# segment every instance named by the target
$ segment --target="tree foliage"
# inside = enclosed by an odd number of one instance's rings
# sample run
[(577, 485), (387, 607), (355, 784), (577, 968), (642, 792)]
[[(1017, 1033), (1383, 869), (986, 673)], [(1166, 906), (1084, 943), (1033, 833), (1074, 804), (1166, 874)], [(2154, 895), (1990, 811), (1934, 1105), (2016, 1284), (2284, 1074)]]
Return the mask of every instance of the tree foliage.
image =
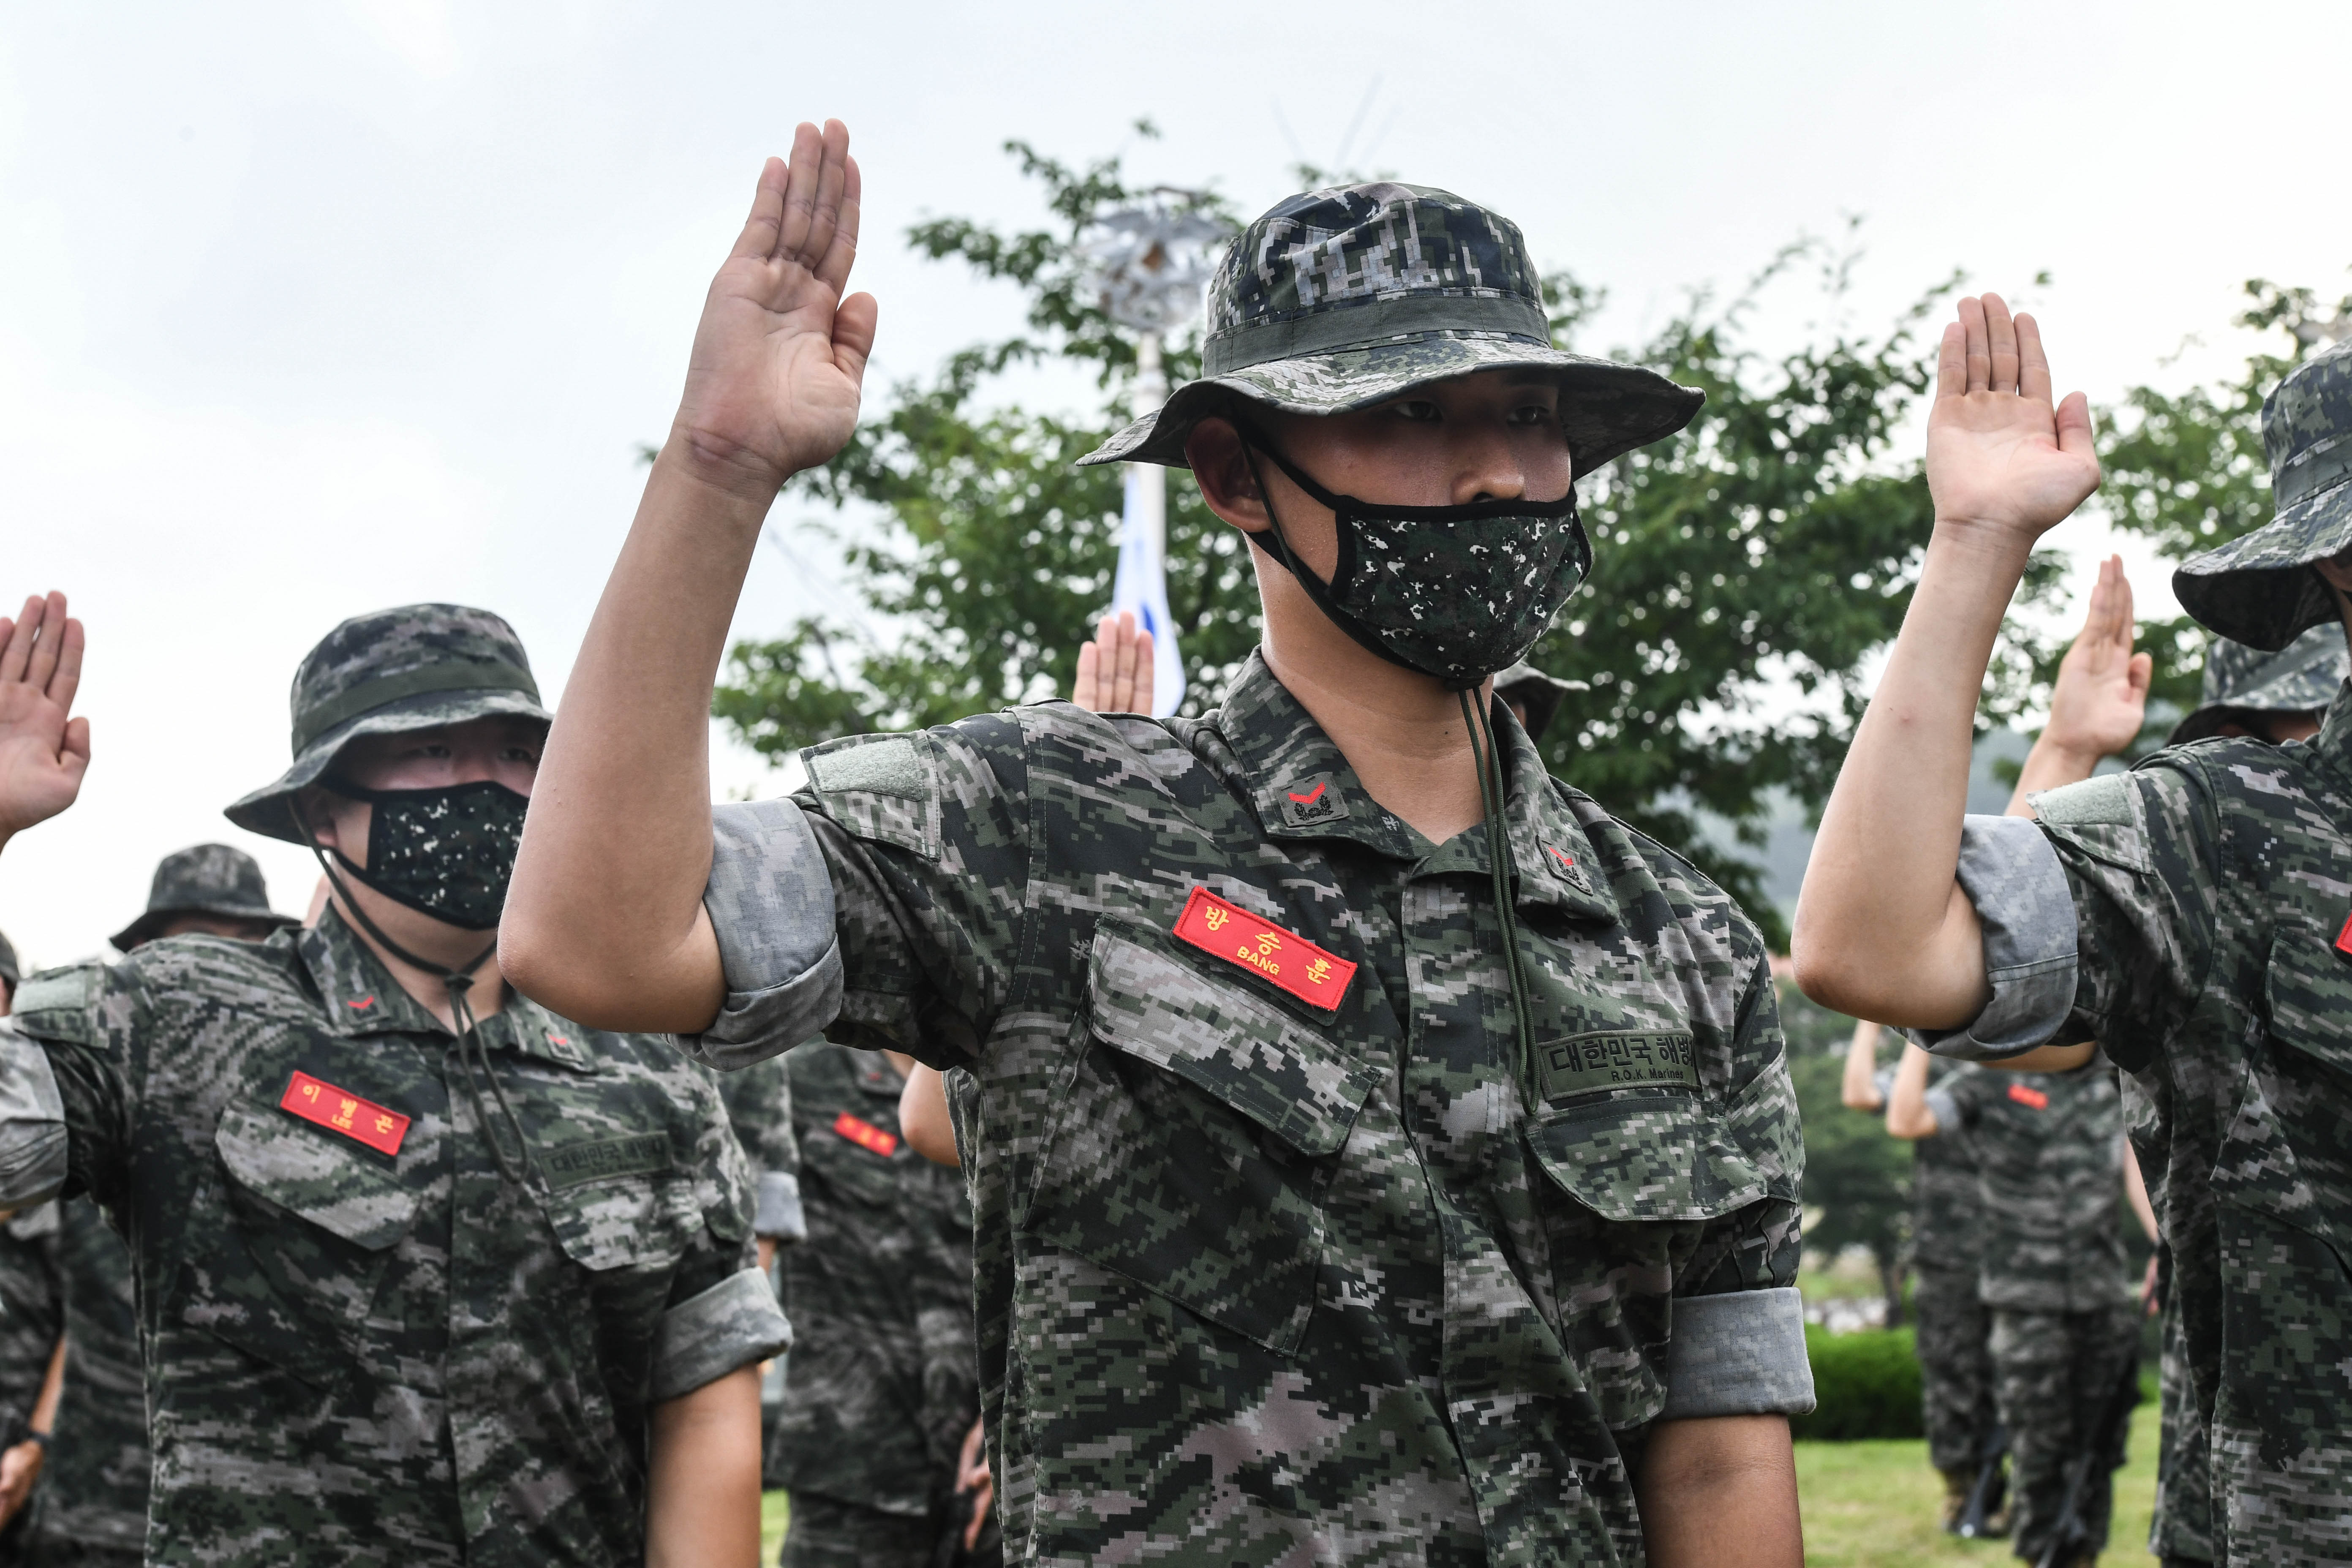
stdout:
[[(1896, 449), (1899, 425), (1926, 385), (1933, 347), (1920, 330), (1957, 279), (1930, 289), (1882, 330), (1819, 327), (1801, 348), (1769, 356), (1750, 341), (1763, 292), (1813, 282), (1826, 320), (1842, 316), (1854, 250), (1819, 242), (1790, 246), (1727, 303), (1696, 295), (1646, 342), (1613, 352), (1706, 391), (1708, 403), (1686, 434), (1622, 459), (1585, 484), (1584, 512), (1596, 546), (1596, 572), (1535, 653), (1538, 665), (1588, 687), (1567, 700), (1545, 747), (1554, 773), (1699, 863), (1760, 919), (1776, 945), (1786, 938), (1753, 862), (1702, 834), (1703, 813), (1758, 844), (1780, 788), (1818, 805), (1860, 713), (1864, 662), (1900, 625), (1928, 527), (1929, 506), (1916, 453)], [(1136, 372), (1132, 343), (1103, 317), (1087, 289), (1075, 244), (1095, 214), (1136, 196), (1116, 157), (1073, 168), (1017, 142), (1007, 147), (1041, 190), (1048, 221), (1012, 232), (963, 217), (929, 220), (909, 232), (915, 248), (1023, 290), (1026, 331), (955, 353), (932, 381), (900, 384), (833, 464), (797, 478), (791, 494), (832, 507), (858, 616), (817, 616), (735, 648), (714, 709), (755, 747), (775, 754), (844, 733), (929, 724), (1068, 689), (1077, 640), (1110, 598), (1121, 476), (1071, 464), (1122, 422)], [(1195, 711), (1208, 706), (1255, 641), (1257, 607), (1247, 549), (1179, 473), (1169, 489), (1169, 593)], [(1045, 363), (1077, 368), (1100, 397), (1091, 416), (1059, 417), (989, 400), (1008, 367)], [(1549, 280), (1557, 341), (1574, 342), (1603, 300), (1601, 291), (1564, 272)], [(2003, 657), (1989, 711), (2011, 712), (2031, 695), (2036, 648)], [(1170, 344), (1171, 379), (1198, 374), (1197, 340)], [(2044, 592), (2055, 574), (2043, 562), (2032, 585)]]

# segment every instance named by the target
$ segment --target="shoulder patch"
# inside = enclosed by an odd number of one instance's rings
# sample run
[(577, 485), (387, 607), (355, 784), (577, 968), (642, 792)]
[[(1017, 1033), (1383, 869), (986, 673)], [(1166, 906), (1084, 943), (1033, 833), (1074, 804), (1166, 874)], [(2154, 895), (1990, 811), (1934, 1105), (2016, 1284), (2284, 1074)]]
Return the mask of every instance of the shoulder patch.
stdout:
[(94, 962), (46, 972), (27, 978), (18, 984), (14, 1002), (14, 1021), (22, 1033), (37, 1037), (63, 1040), (87, 1045), (96, 1043), (89, 1011), (104, 984), (105, 972), (102, 965)]
[(2136, 823), (2126, 773), (2105, 774), (2035, 794), (2029, 798), (2040, 820), (2051, 825), (2133, 826)]
[(934, 858), (940, 851), (940, 822), (939, 760), (929, 741), (917, 733), (847, 738), (803, 752), (812, 793), (825, 814), (854, 837), (902, 848)]
[(804, 756), (814, 787), (822, 793), (859, 792), (917, 800), (929, 795), (929, 778), (911, 736), (897, 735), (862, 738), (835, 744), (835, 748), (814, 748)]

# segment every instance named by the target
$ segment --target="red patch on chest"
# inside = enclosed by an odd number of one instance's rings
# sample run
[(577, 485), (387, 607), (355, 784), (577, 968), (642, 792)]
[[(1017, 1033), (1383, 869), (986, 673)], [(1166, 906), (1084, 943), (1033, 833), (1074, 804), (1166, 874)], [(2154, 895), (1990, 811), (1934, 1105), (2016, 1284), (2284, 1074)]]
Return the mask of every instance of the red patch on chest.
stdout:
[(2335, 943), (2336, 949), (2352, 955), (2352, 917), (2348, 919)]
[(838, 1114), (831, 1129), (837, 1135), (876, 1154), (887, 1158), (895, 1152), (900, 1140), (896, 1136), (845, 1111)]
[(2007, 1089), (2007, 1097), (2013, 1101), (2037, 1110), (2046, 1110), (2049, 1102), (2049, 1095), (2044, 1091), (2032, 1088), (2022, 1083), (2013, 1082)]
[(308, 1121), (349, 1137), (386, 1155), (396, 1155), (412, 1119), (297, 1070), (293, 1073), (278, 1107)]
[(1196, 887), (1172, 931), (1180, 940), (1216, 957), (1255, 972), (1280, 988), (1320, 1009), (1337, 1009), (1358, 966), (1210, 892), (1204, 887)]

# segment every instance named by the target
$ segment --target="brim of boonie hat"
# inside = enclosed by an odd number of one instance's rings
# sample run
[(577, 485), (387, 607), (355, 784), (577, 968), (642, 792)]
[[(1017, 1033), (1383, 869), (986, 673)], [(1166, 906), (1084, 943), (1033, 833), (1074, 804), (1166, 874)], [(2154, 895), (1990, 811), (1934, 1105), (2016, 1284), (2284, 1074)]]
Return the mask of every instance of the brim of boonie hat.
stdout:
[(225, 816), (240, 828), (295, 844), (308, 844), (295, 822), (289, 805), (298, 792), (320, 781), (343, 746), (363, 736), (400, 733), (491, 717), (517, 716), (551, 723), (553, 716), (525, 692), (506, 688), (430, 693), (392, 701), (331, 728), (303, 749), (280, 778), (226, 806)]
[(2173, 746), (2211, 737), (2239, 714), (2280, 714), (2314, 713), (2330, 707), (2344, 682), (2305, 665), (2288, 669), (2223, 701), (2203, 706), (2188, 714), (2172, 731), (2166, 742)]
[(1515, 334), (1437, 331), (1400, 335), (1393, 342), (1266, 362), (1188, 383), (1175, 390), (1159, 410), (1132, 424), (1079, 461), (1080, 467), (1125, 460), (1187, 468), (1183, 445), (1199, 419), (1221, 413), (1234, 399), (1245, 399), (1286, 413), (1320, 416), (1366, 408), (1425, 384), (1486, 370), (1524, 368), (1556, 377), (1563, 392), (1559, 416), (1579, 479), (1630, 450), (1673, 435), (1686, 426), (1705, 401), (1705, 395), (1644, 368), (1552, 349)]
[(164, 924), (181, 914), (204, 914), (266, 923), (273, 930), (299, 925), (299, 919), (273, 910), (257, 910), (251, 906), (222, 902), (194, 902), (160, 910), (150, 910), (109, 939), (117, 951), (127, 952), (133, 947), (154, 938)]
[(2338, 618), (2335, 595), (2311, 566), (2352, 546), (2352, 477), (2284, 507), (2272, 521), (2237, 540), (2187, 560), (2174, 572), (2175, 596), (2193, 619), (2220, 635), (2269, 652), (2284, 648), (2305, 630)]

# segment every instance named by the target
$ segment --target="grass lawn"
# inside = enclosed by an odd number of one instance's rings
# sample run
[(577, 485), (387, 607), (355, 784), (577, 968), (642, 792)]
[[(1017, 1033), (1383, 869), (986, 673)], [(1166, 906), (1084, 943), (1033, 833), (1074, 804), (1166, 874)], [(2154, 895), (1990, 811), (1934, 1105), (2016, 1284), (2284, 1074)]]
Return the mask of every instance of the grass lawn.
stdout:
[[(1837, 1443), (1803, 1441), (1794, 1447), (1808, 1568), (1929, 1568), (1948, 1564), (1971, 1564), (1986, 1568), (2011, 1561), (2007, 1542), (1969, 1542), (1943, 1534), (1938, 1521), (1942, 1482), (1927, 1464), (1924, 1440)], [(2145, 1549), (2154, 1500), (2159, 1413), (2154, 1402), (2143, 1402), (2134, 1412), (2128, 1462), (2116, 1475), (2116, 1514), (2104, 1562), (2114, 1565), (2152, 1562)]]
[[(1938, 1568), (1948, 1563), (1990, 1568), (2010, 1562), (2007, 1542), (1966, 1542), (1942, 1533), (1938, 1521), (1941, 1482), (1928, 1467), (1923, 1440), (1838, 1443), (1801, 1441), (1795, 1449), (1808, 1564), (1814, 1568)], [(2116, 1476), (2116, 1513), (2105, 1561), (2115, 1565), (2148, 1561), (2145, 1549), (2154, 1495), (2159, 1413), (2154, 1402), (2144, 1402), (2134, 1413), (2129, 1462)], [(786, 1494), (778, 1489), (763, 1494), (761, 1563), (775, 1563), (789, 1513)]]
[(786, 1527), (789, 1509), (786, 1491), (779, 1489), (764, 1491), (762, 1498), (761, 1563), (771, 1566), (776, 1563)]

